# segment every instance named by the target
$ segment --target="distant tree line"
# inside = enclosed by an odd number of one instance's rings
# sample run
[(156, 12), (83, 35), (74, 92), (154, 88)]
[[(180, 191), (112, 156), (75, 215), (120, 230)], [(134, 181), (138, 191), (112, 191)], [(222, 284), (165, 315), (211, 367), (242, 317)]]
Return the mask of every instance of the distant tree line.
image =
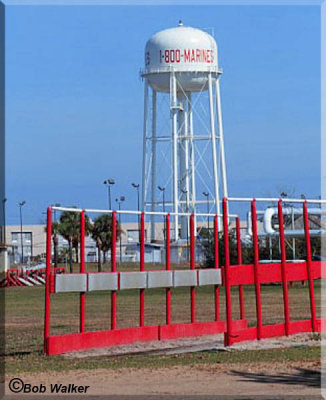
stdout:
[[(270, 241), (267, 237), (258, 239), (259, 253), (259, 260), (270, 260), (270, 254), (273, 254), (273, 259), (281, 259), (281, 256), (278, 238), (274, 238)], [(213, 268), (215, 260), (213, 232), (210, 229), (209, 233), (207, 228), (202, 228), (200, 235), (201, 235), (205, 254), (205, 261), (202, 267)], [(237, 238), (235, 229), (231, 229), (229, 233), (230, 257), (230, 262), (232, 266), (238, 264)], [(252, 264), (254, 259), (253, 245), (252, 240), (241, 243), (242, 257), (243, 264)], [(306, 250), (304, 238), (295, 238), (295, 251), (296, 259), (306, 259)], [(316, 237), (311, 237), (311, 246), (312, 258), (321, 256), (321, 236)], [(219, 232), (219, 265), (225, 265), (224, 240), (224, 232)], [(286, 255), (288, 260), (293, 258), (292, 246), (291, 239), (286, 239)]]

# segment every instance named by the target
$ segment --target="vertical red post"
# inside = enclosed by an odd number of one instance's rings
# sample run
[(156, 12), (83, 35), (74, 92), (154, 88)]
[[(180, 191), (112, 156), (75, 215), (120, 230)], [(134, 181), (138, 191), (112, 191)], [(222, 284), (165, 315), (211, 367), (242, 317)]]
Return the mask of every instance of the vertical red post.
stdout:
[[(214, 220), (214, 268), (217, 269), (219, 268), (219, 250), (218, 229), (218, 217), (219, 216), (215, 215)], [(215, 321), (219, 321), (220, 319), (220, 290), (219, 285), (215, 285), (214, 291), (215, 303)]]
[[(165, 231), (166, 237), (166, 270), (170, 270), (170, 216), (169, 212), (166, 216), (166, 233)], [(168, 326), (171, 322), (171, 289), (167, 287), (166, 292), (166, 323)]]
[[(191, 270), (195, 270), (195, 242), (194, 221), (194, 214), (191, 214), (190, 219), (190, 266)], [(190, 289), (191, 293), (191, 323), (195, 323), (195, 287), (192, 286)]]
[[(243, 261), (242, 258), (241, 237), (240, 221), (240, 217), (236, 217), (236, 227), (237, 245), (238, 261), (238, 265), (242, 265)], [(239, 293), (240, 313), (240, 319), (245, 319), (245, 315), (244, 294), (244, 290), (243, 285), (239, 285)]]
[(306, 263), (307, 273), (309, 288), (310, 303), (311, 315), (312, 331), (315, 332), (317, 327), (316, 324), (316, 311), (315, 302), (314, 287), (314, 283), (311, 268), (311, 247), (309, 227), (309, 223), (307, 205), (306, 200), (303, 204), (303, 209), (304, 227), (305, 235), (306, 257)]
[(226, 302), (226, 319), (227, 325), (226, 332), (224, 338), (224, 343), (226, 347), (232, 345), (231, 340), (233, 328), (232, 313), (232, 305), (231, 284), (229, 275), (230, 273), (230, 251), (229, 242), (228, 219), (228, 200), (225, 198), (223, 198), (223, 220), (224, 242), (225, 263), (224, 270), (224, 279)]
[(281, 269), (283, 285), (283, 297), (284, 307), (285, 329), (285, 335), (289, 335), (290, 320), (289, 303), (288, 290), (288, 286), (286, 270), (286, 250), (284, 232), (284, 223), (282, 205), (282, 201), (281, 198), (278, 202), (278, 209), (279, 231), (280, 236), (281, 258)]
[[(145, 216), (143, 211), (141, 214), (141, 229), (140, 250), (140, 271), (144, 271), (145, 269)], [(144, 289), (140, 289), (140, 326), (143, 327), (144, 325), (144, 304), (145, 294)]]
[[(83, 209), (80, 215), (80, 273), (83, 274), (86, 272), (85, 267), (85, 214)], [(80, 331), (81, 333), (85, 332), (85, 292), (81, 292), (83, 293), (80, 293)]]
[(47, 228), (46, 251), (46, 274), (45, 279), (46, 277), (45, 288), (45, 304), (44, 327), (44, 353), (47, 354), (49, 353), (48, 344), (48, 340), (50, 336), (50, 323), (51, 301), (51, 287), (50, 289), (51, 281), (51, 253), (52, 231), (52, 208), (48, 206), (47, 213)]
[[(117, 221), (116, 220), (116, 213), (114, 210), (112, 213), (112, 232), (111, 253), (111, 272), (114, 273), (116, 272), (116, 237), (117, 239), (116, 225)], [(117, 329), (116, 328), (116, 291), (112, 291), (111, 294), (111, 330)]]
[(252, 223), (253, 242), (254, 262), (254, 278), (255, 284), (256, 306), (257, 330), (257, 338), (259, 341), (262, 337), (262, 325), (261, 302), (261, 291), (259, 275), (259, 249), (258, 242), (257, 225), (257, 221), (256, 204), (254, 198), (251, 203)]

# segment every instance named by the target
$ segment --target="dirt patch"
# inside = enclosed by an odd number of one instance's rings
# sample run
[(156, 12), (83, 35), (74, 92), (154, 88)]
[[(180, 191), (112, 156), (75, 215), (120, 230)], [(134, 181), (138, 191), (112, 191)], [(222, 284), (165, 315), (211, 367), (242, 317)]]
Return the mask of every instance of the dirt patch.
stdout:
[(210, 335), (198, 337), (184, 338), (173, 340), (163, 341), (141, 342), (125, 345), (95, 349), (91, 349), (86, 351), (82, 351), (66, 353), (64, 356), (68, 358), (81, 358), (99, 356), (114, 356), (134, 354), (180, 354), (208, 350), (226, 351), (255, 350), (264, 349), (283, 348), (295, 346), (317, 346), (320, 342), (319, 337), (309, 333), (293, 335), (287, 337), (283, 337), (238, 343), (228, 348), (224, 347), (224, 335)]
[[(51, 384), (74, 385), (88, 385), (87, 395), (175, 395), (215, 395), (246, 396), (273, 394), (273, 396), (287, 396), (294, 395), (303, 397), (320, 395), (320, 360), (295, 361), (290, 359), (276, 361), (258, 360), (258, 362), (202, 363), (194, 362), (194, 364), (151, 368), (146, 367), (136, 368), (107, 369), (103, 368), (87, 370), (83, 369), (59, 372), (55, 371), (19, 374), (19, 378), (32, 385), (45, 385), (50, 390)], [(111, 348), (91, 350), (87, 352), (72, 353), (65, 355), (76, 363), (82, 362), (85, 357), (103, 356), (103, 357), (129, 354), (153, 352), (172, 352), (193, 351), (195, 347), (215, 347), (217, 351), (245, 352), (251, 350), (283, 348), (297, 346), (315, 346), (320, 344), (319, 337), (311, 334), (300, 334), (285, 338), (276, 338), (238, 344), (228, 350), (224, 349), (221, 335), (182, 339), (172, 341), (149, 343), (139, 343)], [(8, 388), (8, 382), (12, 377), (8, 375), (6, 386)]]
[(273, 393), (273, 396), (280, 395), (295, 395), (306, 396), (319, 394), (320, 379), (319, 362), (296, 363), (288, 363), (268, 365), (262, 367), (255, 364), (231, 364), (227, 366), (223, 365), (178, 366), (161, 369), (129, 369), (113, 370), (77, 371), (44, 373), (19, 375), (24, 382), (36, 385), (42, 383), (49, 389), (51, 384), (60, 383), (64, 385), (72, 384), (89, 386), (88, 395), (171, 395), (248, 395), (260, 395)]

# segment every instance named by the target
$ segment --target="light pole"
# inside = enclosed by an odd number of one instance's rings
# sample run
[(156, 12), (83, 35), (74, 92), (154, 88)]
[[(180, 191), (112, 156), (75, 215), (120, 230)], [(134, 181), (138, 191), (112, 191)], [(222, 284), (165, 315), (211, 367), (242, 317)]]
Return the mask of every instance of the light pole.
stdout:
[(115, 184), (115, 180), (113, 179), (108, 179), (103, 182), (108, 188), (108, 196), (109, 210), (113, 209), (111, 207), (111, 185), (114, 185)]
[(162, 192), (163, 196), (163, 213), (165, 213), (165, 187), (158, 186), (158, 189)]
[(5, 208), (5, 204), (7, 200), (7, 198), (3, 198), (2, 202), (3, 212), (3, 224), (4, 228), (3, 235), (3, 243), (5, 246), (6, 242), (6, 217)]
[[(159, 186), (158, 185), (158, 189), (162, 192), (163, 198), (163, 213), (165, 213), (165, 187)], [(164, 214), (164, 238), (166, 234), (166, 219)]]
[[(121, 212), (120, 214), (121, 209), (121, 205), (124, 200), (125, 202), (125, 196), (120, 196), (120, 199), (116, 198), (116, 202), (118, 202), (119, 212), (119, 220), (120, 232), (121, 232)], [(122, 261), (122, 238), (121, 233), (120, 234), (120, 265)]]
[(140, 241), (140, 214), (139, 216), (140, 207), (139, 190), (140, 185), (135, 183), (130, 184), (137, 190), (137, 203), (138, 219), (138, 233), (139, 243)]
[(23, 244), (23, 238), (22, 221), (22, 208), (26, 203), (27, 202), (23, 201), (19, 203), (20, 213), (20, 225), (21, 241), (21, 247), (22, 261), (22, 265), (24, 261)]
[[(207, 202), (207, 214), (209, 214), (209, 194), (208, 192), (203, 192), (203, 194), (206, 198)], [(208, 235), (208, 239), (209, 237), (209, 231), (210, 227), (209, 222), (209, 215), (207, 217), (207, 223)]]

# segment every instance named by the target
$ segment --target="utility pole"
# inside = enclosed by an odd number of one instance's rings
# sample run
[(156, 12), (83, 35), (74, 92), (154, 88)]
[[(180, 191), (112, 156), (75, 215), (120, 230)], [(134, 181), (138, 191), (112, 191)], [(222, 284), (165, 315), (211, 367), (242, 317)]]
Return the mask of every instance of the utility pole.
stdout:
[[(162, 192), (163, 198), (163, 213), (165, 213), (165, 187), (159, 186), (158, 185), (158, 189)], [(166, 237), (166, 223), (165, 214), (164, 217), (164, 237)]]
[(108, 200), (109, 210), (111, 210), (112, 209), (111, 204), (111, 185), (114, 185), (115, 184), (115, 180), (111, 178), (112, 179), (108, 179), (103, 182), (108, 188)]
[[(209, 193), (207, 192), (203, 192), (203, 194), (206, 198), (207, 202), (207, 214), (209, 214)], [(210, 225), (209, 222), (209, 215), (207, 215), (207, 222), (208, 236), (209, 234)]]
[[(116, 202), (118, 202), (119, 212), (119, 224), (121, 230), (121, 205), (124, 200), (125, 202), (125, 196), (120, 196), (120, 199), (116, 198)], [(122, 237), (120, 233), (119, 249), (120, 247), (120, 265), (122, 261)]]
[(140, 209), (140, 205), (139, 190), (140, 185), (135, 183), (130, 184), (137, 190), (137, 203), (138, 219), (138, 234), (139, 244), (140, 242), (140, 215), (139, 213)]

